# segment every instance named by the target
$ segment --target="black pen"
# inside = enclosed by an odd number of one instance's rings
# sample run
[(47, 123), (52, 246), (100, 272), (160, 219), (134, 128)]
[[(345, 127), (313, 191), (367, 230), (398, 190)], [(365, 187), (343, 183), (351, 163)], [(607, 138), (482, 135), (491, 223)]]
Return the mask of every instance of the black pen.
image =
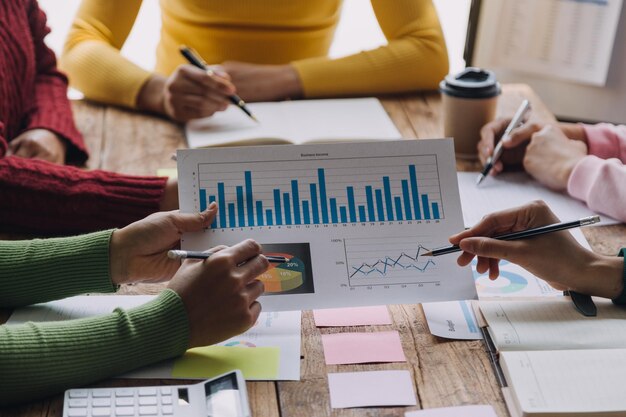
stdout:
[[(190, 47), (183, 45), (181, 45), (179, 49), (181, 53), (187, 60), (191, 64), (207, 72), (211, 76), (216, 75), (201, 57), (199, 54)], [(256, 122), (259, 123), (258, 119), (255, 117), (247, 107), (245, 103), (238, 95), (234, 94), (228, 96), (229, 100), (238, 107), (244, 112), (252, 119)]]
[[(186, 251), (184, 250), (169, 250), (167, 256), (171, 259), (206, 259), (213, 255), (215, 252)], [(284, 263), (289, 261), (289, 259), (285, 257), (281, 256), (264, 255), (270, 263)]]
[[(600, 222), (600, 217), (596, 215), (594, 216), (586, 217), (579, 220), (568, 222), (549, 225), (526, 230), (493, 237), (493, 239), (510, 241), (527, 238), (558, 231), (584, 226), (594, 224)], [(437, 256), (462, 251), (458, 245), (451, 245), (449, 246), (440, 248), (425, 252), (420, 256)]]

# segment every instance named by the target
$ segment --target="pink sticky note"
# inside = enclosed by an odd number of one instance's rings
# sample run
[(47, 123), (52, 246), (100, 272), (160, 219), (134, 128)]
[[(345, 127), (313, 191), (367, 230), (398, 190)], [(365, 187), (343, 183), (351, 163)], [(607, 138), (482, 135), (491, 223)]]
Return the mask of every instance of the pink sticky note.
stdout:
[(340, 308), (316, 310), (313, 311), (315, 323), (317, 327), (352, 326), (375, 325), (390, 325), (392, 322), (388, 310), (386, 306), (373, 306), (369, 307)]
[(406, 360), (401, 344), (399, 333), (396, 331), (389, 331), (385, 332), (359, 333), (346, 333), (322, 334), (322, 341), (326, 363), (329, 365), (338, 364), (372, 363), (379, 362), (405, 362)]
[(416, 400), (409, 371), (403, 370), (395, 370), (391, 371), (352, 372), (342, 373), (328, 373), (331, 408), (343, 408), (377, 406), (407, 406), (416, 405)]

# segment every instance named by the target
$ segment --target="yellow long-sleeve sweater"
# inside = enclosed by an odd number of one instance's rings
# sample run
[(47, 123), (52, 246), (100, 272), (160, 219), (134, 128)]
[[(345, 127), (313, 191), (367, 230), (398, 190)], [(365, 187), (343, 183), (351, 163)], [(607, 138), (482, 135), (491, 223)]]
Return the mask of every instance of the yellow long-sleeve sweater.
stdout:
[[(177, 49), (182, 44), (192, 45), (209, 63), (216, 64), (229, 60), (266, 64), (293, 64), (300, 78), (305, 98), (388, 93), (434, 88), (448, 71), (447, 51), (438, 18), (431, 0), (371, 0), (377, 19), (389, 43), (376, 49), (337, 59), (329, 59), (327, 55), (340, 14), (341, 0), (160, 0), (162, 15), (161, 37), (157, 49), (156, 72), (167, 75), (184, 62)], [(151, 74), (121, 56), (120, 51), (136, 19), (142, 0), (83, 0), (67, 39), (60, 64), (69, 75), (71, 83), (89, 98), (100, 101), (134, 107), (138, 93)]]

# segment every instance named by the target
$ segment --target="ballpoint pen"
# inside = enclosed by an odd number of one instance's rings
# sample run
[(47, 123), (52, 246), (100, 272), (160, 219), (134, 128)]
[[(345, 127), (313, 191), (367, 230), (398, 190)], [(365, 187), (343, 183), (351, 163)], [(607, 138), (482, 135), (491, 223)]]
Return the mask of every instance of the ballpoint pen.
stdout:
[(519, 126), (524, 121), (524, 117), (530, 109), (530, 102), (525, 99), (521, 104), (495, 148), (491, 157), (490, 156), (482, 172), (478, 177), (476, 183), (477, 187), (484, 180), (500, 157), (503, 151), (503, 143), (508, 140), (512, 130)]
[[(577, 220), (568, 222), (558, 223), (526, 230), (493, 237), (493, 239), (509, 241), (532, 237), (558, 231), (594, 224), (600, 222), (600, 217), (596, 215), (587, 217)], [(437, 256), (462, 251), (458, 245), (451, 245), (422, 253), (421, 256)]]
[[(183, 45), (179, 49), (181, 53), (187, 60), (191, 64), (207, 72), (211, 76), (216, 75), (213, 71), (197, 52), (196, 52), (190, 47)], [(258, 123), (258, 120), (251, 112), (247, 107), (245, 102), (236, 94), (228, 95), (229, 100), (238, 107), (244, 112), (253, 120)]]
[[(186, 251), (186, 250), (169, 250), (167, 256), (171, 259), (207, 259), (215, 253), (213, 252)], [(285, 257), (281, 256), (264, 255), (267, 260), (272, 263), (284, 263), (289, 261), (289, 259)]]

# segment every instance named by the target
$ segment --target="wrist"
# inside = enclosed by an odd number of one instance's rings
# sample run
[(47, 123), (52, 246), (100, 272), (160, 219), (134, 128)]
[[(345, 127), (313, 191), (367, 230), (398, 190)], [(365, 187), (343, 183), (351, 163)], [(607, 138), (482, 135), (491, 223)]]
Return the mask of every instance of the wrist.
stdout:
[(619, 297), (622, 293), (624, 288), (624, 259), (622, 258), (593, 254), (591, 261), (586, 263), (586, 267), (581, 269), (578, 275), (578, 284), (572, 289), (580, 293), (612, 299)]
[(568, 123), (562, 122), (558, 124), (560, 128), (566, 136), (570, 139), (577, 140), (587, 143), (586, 133), (582, 124), (580, 123)]
[(124, 244), (123, 229), (117, 229), (111, 234), (109, 253), (109, 269), (111, 282), (115, 285), (119, 285), (127, 283), (130, 281), (128, 277), (128, 264), (126, 256), (128, 251), (124, 248)]
[(141, 88), (137, 98), (136, 104), (138, 109), (164, 115), (166, 114), (165, 107), (165, 98), (164, 93), (166, 81), (166, 78), (158, 74), (152, 74)]
[(301, 98), (303, 94), (302, 84), (299, 76), (295, 68), (291, 64), (287, 64), (279, 67), (279, 80), (278, 85), (282, 87), (284, 98), (290, 98), (294, 99)]

